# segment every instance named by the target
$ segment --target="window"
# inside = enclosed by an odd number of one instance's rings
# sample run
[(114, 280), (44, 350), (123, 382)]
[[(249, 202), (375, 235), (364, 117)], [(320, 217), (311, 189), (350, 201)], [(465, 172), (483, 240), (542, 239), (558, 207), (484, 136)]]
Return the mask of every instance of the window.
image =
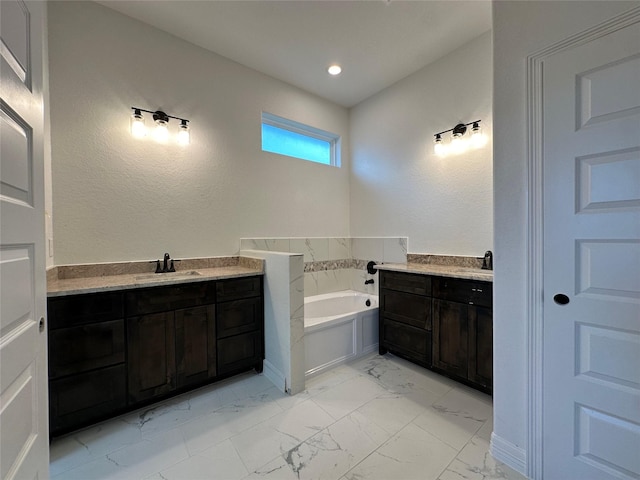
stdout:
[(262, 151), (274, 153), (332, 166), (339, 166), (339, 136), (316, 128), (263, 112), (262, 117)]

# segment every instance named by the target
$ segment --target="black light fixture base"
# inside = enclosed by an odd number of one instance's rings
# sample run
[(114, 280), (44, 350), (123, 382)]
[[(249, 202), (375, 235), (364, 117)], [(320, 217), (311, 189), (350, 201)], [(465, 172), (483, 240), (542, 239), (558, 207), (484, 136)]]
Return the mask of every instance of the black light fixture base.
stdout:
[(166, 123), (169, 121), (169, 117), (165, 112), (161, 111), (157, 111), (153, 113), (153, 118), (154, 122), (160, 120)]
[(459, 123), (461, 124), (457, 124), (453, 129), (452, 132), (454, 136), (459, 136), (464, 135), (467, 130), (467, 126), (465, 124)]

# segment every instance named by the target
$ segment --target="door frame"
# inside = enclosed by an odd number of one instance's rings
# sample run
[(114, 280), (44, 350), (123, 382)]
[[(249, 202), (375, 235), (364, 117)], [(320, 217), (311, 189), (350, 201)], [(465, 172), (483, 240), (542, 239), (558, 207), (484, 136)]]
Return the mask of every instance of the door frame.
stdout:
[(543, 280), (544, 223), (543, 214), (543, 194), (544, 190), (543, 173), (544, 148), (543, 131), (543, 66), (547, 58), (560, 52), (585, 44), (634, 24), (640, 22), (640, 7), (635, 7), (609, 20), (554, 44), (528, 56), (526, 66), (526, 90), (527, 134), (526, 155), (528, 172), (527, 239), (527, 317), (526, 343), (527, 347), (527, 422), (526, 475), (533, 480), (542, 480), (543, 468), (543, 322), (544, 287)]

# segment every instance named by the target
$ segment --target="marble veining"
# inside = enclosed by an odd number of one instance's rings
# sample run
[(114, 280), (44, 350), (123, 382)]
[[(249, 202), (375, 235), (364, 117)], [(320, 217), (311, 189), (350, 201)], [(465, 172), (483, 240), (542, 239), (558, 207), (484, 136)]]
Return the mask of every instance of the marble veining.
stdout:
[(488, 451), (492, 422), (492, 398), (389, 354), (382, 356), (373, 354), (350, 364), (346, 364), (308, 380), (304, 391), (294, 397), (277, 390), (264, 375), (246, 373), (53, 440), (50, 449), (50, 475), (53, 480), (102, 480), (113, 479), (178, 480), (202, 478), (216, 478), (232, 480), (378, 480), (398, 479), (407, 480), (524, 480), (523, 476), (492, 458)]

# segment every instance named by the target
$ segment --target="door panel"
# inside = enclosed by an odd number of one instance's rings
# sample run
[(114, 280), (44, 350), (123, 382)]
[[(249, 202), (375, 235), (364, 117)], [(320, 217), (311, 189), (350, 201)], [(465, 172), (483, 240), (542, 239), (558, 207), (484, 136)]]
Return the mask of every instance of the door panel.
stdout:
[(590, 211), (600, 211), (608, 209), (617, 210), (628, 208), (640, 207), (640, 148), (631, 148), (585, 156), (577, 158), (577, 171), (576, 194), (577, 204), (576, 211), (581, 214)]
[[(30, 77), (30, 41), (31, 13), (29, 8), (21, 1), (9, 0), (2, 2), (2, 8), (0, 18), (0, 31), (2, 32), (0, 46), (0, 51), (2, 59), (2, 69), (8, 66), (19, 81), (29, 85), (28, 81)], [(31, 4), (30, 8), (34, 8)]]
[[(640, 478), (640, 368), (640, 199), (640, 25), (636, 23), (610, 34), (560, 52), (545, 60), (543, 85), (544, 135), (544, 268), (543, 461), (545, 478), (574, 478), (600, 480), (619, 478)], [(552, 299), (559, 293), (568, 296), (569, 304), (558, 304)]]
[(435, 299), (433, 303), (433, 367), (440, 369), (450, 374), (466, 379), (468, 370), (468, 307), (464, 304)]
[(640, 76), (640, 55), (631, 55), (609, 63), (599, 66), (577, 75), (577, 105), (579, 109), (577, 129), (601, 122), (606, 122), (611, 120), (640, 114), (640, 100), (637, 94), (637, 80)]
[(174, 312), (162, 312), (127, 319), (128, 381), (129, 404), (145, 400), (171, 392), (176, 386), (175, 341), (175, 333)]
[(45, 7), (43, 2), (24, 3), (18, 0), (2, 0), (0, 4), (0, 160), (0, 415), (0, 478), (48, 478), (48, 432), (46, 330), (45, 326), (46, 304), (44, 228), (44, 163), (42, 69), (42, 41)]
[(0, 183), (0, 195), (31, 206), (33, 201), (32, 180), (32, 168), (33, 160), (31, 155), (32, 149), (32, 132), (24, 120), (7, 105), (3, 103), (0, 107), (0, 137), (2, 141), (0, 145), (0, 168), (2, 172), (2, 179)]
[(177, 387), (181, 387), (205, 381), (216, 376), (216, 364), (215, 305), (210, 305), (175, 311), (177, 380)]

